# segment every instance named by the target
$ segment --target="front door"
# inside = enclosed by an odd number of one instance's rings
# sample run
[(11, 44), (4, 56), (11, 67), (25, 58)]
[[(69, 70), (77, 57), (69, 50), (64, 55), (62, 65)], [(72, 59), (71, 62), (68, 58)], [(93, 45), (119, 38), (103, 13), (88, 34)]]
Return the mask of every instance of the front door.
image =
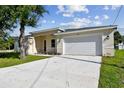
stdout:
[(46, 53), (46, 40), (44, 40), (44, 53)]

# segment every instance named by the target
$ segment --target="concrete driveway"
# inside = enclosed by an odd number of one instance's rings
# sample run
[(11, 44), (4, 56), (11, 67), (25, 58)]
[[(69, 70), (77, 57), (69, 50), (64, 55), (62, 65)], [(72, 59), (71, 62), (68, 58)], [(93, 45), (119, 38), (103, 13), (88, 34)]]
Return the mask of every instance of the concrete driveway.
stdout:
[(14, 87), (12, 88), (19, 87), (29, 87), (31, 88), (36, 87), (57, 88), (66, 88), (71, 87), (78, 88), (83, 87), (81, 88), (88, 87), (98, 87), (98, 82), (100, 71), (100, 67), (101, 57), (93, 56), (56, 56), (51, 58), (50, 58), (33, 62), (24, 64), (0, 69), (0, 87), (8, 87), (6, 88)]

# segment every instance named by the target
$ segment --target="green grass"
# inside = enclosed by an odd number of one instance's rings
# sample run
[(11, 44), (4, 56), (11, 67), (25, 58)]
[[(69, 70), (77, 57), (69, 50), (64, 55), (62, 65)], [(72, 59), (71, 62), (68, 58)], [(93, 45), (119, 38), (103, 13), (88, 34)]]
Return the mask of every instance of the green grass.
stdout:
[(124, 86), (124, 50), (116, 50), (115, 55), (115, 57), (104, 57), (102, 58), (102, 62), (100, 74), (99, 85), (100, 88), (123, 88)]
[(27, 57), (23, 60), (20, 60), (19, 57), (19, 53), (16, 53), (12, 52), (10, 53), (0, 53), (0, 68), (12, 66), (21, 64), (31, 62), (37, 60), (48, 58), (49, 57), (43, 56), (37, 56), (31, 55), (25, 56)]

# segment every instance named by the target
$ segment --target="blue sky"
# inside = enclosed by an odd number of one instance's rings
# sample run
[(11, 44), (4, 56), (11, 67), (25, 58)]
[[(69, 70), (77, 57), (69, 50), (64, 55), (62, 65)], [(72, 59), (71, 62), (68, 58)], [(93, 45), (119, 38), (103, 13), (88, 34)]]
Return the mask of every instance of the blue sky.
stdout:
[[(114, 6), (100, 5), (90, 5), (86, 6), (82, 5), (75, 5), (77, 6), (71, 5), (66, 6), (62, 5), (45, 5), (47, 6), (43, 6), (49, 11), (49, 14), (44, 14), (44, 17), (40, 18), (40, 20), (39, 20), (36, 28), (28, 27), (26, 27), (25, 31), (26, 35), (30, 33), (28, 32), (38, 31), (44, 29), (52, 28), (56, 27), (67, 28), (77, 28), (81, 27), (96, 26), (107, 25), (111, 25), (115, 19), (116, 16), (120, 7), (119, 5)], [(120, 33), (124, 35), (124, 19), (123, 21), (124, 13), (124, 9), (123, 7), (118, 18), (115, 24), (116, 26), (117, 24), (120, 31)], [(19, 26), (10, 34), (13, 36), (18, 36), (19, 34)]]

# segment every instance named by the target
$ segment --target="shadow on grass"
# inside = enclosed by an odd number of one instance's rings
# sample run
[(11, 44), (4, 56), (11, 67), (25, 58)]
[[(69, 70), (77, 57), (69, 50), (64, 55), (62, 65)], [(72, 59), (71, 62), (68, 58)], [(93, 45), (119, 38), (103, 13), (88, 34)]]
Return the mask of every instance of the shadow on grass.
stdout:
[(19, 58), (19, 53), (15, 52), (1, 52), (0, 54), (0, 58)]

